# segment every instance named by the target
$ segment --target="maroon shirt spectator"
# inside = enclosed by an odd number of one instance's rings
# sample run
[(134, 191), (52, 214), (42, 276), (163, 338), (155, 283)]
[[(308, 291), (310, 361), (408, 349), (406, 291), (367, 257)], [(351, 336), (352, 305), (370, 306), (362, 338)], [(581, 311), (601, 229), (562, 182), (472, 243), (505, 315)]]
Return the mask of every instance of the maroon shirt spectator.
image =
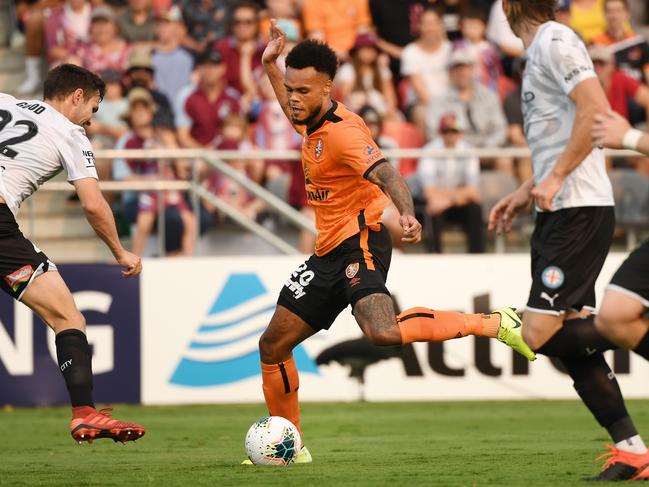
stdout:
[(217, 51), (210, 49), (201, 55), (198, 61), (198, 70), (199, 82), (197, 87), (189, 86), (180, 93), (176, 113), (176, 124), (179, 140), (183, 147), (203, 147), (211, 144), (219, 133), (223, 122), (230, 114), (240, 112), (240, 105), (238, 99), (238, 92), (226, 86), (225, 81), (225, 66), (221, 54)]
[(56, 64), (65, 60), (70, 54), (75, 52), (80, 46), (84, 42), (88, 41), (88, 32), (90, 24), (91, 6), (84, 0), (69, 0), (63, 5), (57, 8), (52, 9), (45, 23), (45, 35), (48, 60), (50, 64)]
[(220, 51), (222, 55), (227, 68), (226, 74), (227, 84), (241, 93), (245, 96), (253, 96), (256, 90), (252, 74), (256, 68), (261, 67), (261, 57), (265, 46), (261, 43), (259, 38), (258, 7), (253, 2), (243, 1), (233, 8), (230, 29), (231, 35), (222, 39), (215, 43), (214, 47)]

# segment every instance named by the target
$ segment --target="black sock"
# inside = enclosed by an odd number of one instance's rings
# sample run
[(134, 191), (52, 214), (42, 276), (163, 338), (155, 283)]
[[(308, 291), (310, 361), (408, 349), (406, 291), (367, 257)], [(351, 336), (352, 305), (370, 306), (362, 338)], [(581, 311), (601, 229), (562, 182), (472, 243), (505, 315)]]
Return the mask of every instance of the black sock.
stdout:
[(93, 381), (91, 363), (91, 351), (85, 334), (79, 330), (73, 329), (68, 329), (61, 332), (56, 335), (56, 343), (57, 355), (59, 367), (64, 377), (70, 397), (72, 407), (85, 406), (94, 407), (92, 396), (92, 383)]
[(565, 321), (561, 329), (556, 333), (542, 346), (536, 352), (547, 356), (558, 357), (575, 357), (592, 355), (596, 353), (619, 348), (610, 342), (599, 333), (595, 327), (593, 314), (585, 318), (578, 318)]
[(616, 443), (639, 434), (628, 414), (617, 380), (604, 358), (601, 352), (590, 356), (580, 357), (562, 357), (561, 360), (574, 382), (574, 387), (584, 403), (588, 408), (602, 427), (606, 428), (612, 439)]
[(633, 351), (644, 358), (649, 360), (649, 330), (644, 336), (636, 347)]

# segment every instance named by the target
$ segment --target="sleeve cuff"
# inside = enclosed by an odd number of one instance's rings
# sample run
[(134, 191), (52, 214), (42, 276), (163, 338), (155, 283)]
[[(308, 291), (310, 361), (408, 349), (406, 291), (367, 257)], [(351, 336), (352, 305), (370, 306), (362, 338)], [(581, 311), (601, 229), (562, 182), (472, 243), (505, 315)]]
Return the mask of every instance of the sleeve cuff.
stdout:
[(367, 179), (367, 177), (369, 174), (371, 172), (378, 166), (383, 163), (387, 163), (387, 159), (383, 158), (373, 164), (363, 173), (363, 177)]

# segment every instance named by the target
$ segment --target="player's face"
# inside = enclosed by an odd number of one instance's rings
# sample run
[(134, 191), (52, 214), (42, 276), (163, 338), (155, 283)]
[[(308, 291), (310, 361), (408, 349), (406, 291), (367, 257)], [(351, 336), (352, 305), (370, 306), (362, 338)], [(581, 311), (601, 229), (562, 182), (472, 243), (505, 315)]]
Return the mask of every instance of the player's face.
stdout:
[(319, 73), (312, 67), (301, 69), (296, 69), (288, 67), (285, 76), (285, 85), (287, 92), (292, 121), (294, 124), (309, 126), (316, 122), (323, 106), (330, 96), (332, 81), (323, 73)]
[(84, 127), (90, 126), (93, 114), (98, 110), (100, 100), (99, 93), (97, 92), (91, 97), (87, 99), (85, 98), (83, 90), (77, 89), (71, 96), (71, 106), (69, 118), (71, 122)]

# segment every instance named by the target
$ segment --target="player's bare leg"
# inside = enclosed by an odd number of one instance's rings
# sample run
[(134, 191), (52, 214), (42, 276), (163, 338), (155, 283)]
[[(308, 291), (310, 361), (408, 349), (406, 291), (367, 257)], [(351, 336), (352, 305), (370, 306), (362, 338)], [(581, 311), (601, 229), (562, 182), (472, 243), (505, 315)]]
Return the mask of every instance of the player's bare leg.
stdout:
[(58, 364), (63, 375), (70, 395), (73, 417), (70, 429), (74, 440), (91, 442), (97, 438), (110, 438), (116, 441), (136, 440), (144, 435), (145, 429), (138, 424), (121, 422), (110, 418), (106, 410), (96, 411), (92, 397), (92, 381), (91, 352), (85, 333), (85, 319), (76, 306), (71, 293), (58, 272), (51, 271), (36, 277), (23, 294), (21, 301), (36, 313), (56, 334), (56, 344)]
[(646, 310), (645, 305), (637, 299), (614, 289), (608, 288), (604, 296), (601, 308), (595, 322), (597, 328), (601, 334), (620, 346), (628, 349), (635, 350), (646, 335), (649, 328), (649, 320), (643, 317)]

